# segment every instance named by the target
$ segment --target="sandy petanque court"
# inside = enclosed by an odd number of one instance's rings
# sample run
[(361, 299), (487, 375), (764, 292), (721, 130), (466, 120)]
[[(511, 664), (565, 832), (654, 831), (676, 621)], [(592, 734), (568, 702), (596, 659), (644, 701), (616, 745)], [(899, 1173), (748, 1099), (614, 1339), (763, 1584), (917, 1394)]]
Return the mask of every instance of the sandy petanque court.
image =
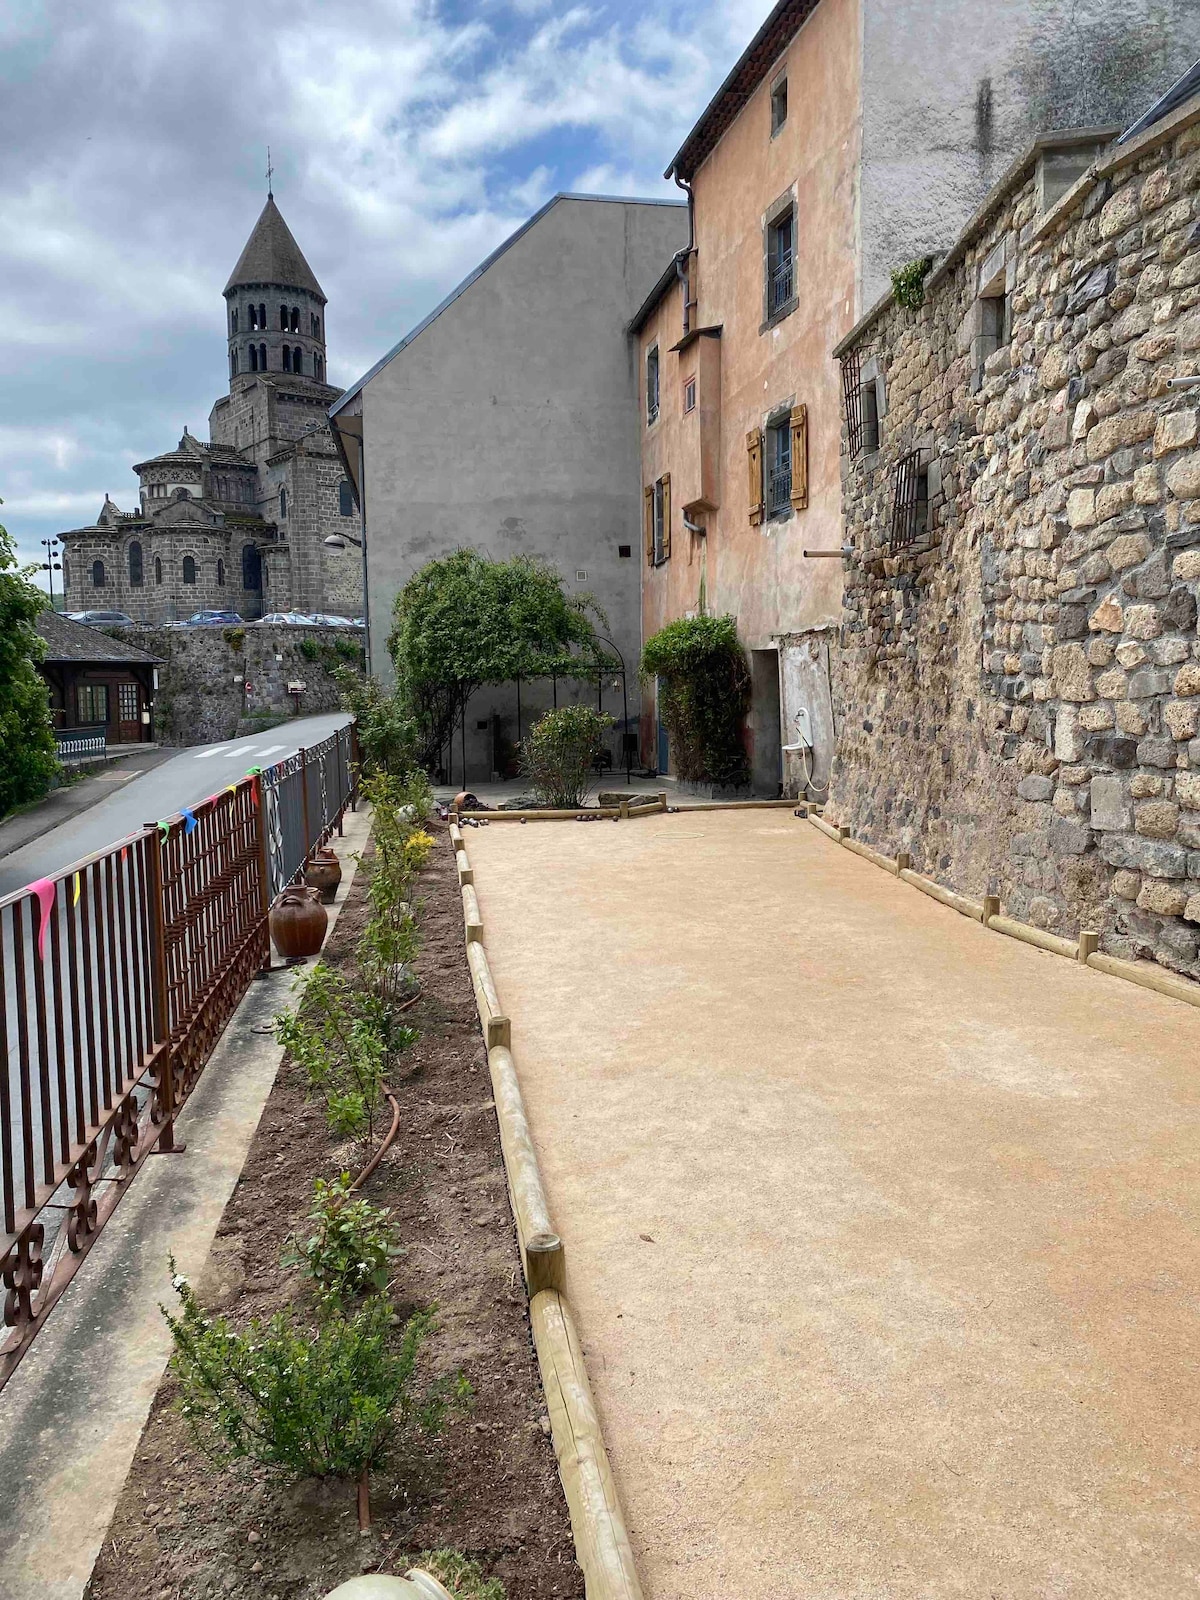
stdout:
[(554, 1220), (565, 1241), (572, 1301), (648, 1600), (884, 1600), (896, 1597), (1194, 1597), (1200, 1583), (1197, 1181), (1200, 1176), (1200, 1011), (984, 930), (839, 847), (786, 811), (673, 814), (630, 822), (503, 824), (467, 832), (488, 953), (505, 1011)]

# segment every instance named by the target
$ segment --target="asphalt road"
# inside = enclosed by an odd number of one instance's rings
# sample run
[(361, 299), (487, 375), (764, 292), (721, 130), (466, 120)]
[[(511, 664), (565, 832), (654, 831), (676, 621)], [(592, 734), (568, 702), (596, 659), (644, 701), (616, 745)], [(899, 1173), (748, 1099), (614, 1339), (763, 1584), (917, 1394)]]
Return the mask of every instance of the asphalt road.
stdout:
[(350, 719), (341, 712), (323, 716), (299, 719), (251, 737), (186, 749), (165, 763), (122, 785), (115, 793), (0, 861), (0, 896), (53, 873), (137, 831), (142, 824), (165, 818), (210, 796), (253, 766), (270, 765), (301, 747), (315, 745)]

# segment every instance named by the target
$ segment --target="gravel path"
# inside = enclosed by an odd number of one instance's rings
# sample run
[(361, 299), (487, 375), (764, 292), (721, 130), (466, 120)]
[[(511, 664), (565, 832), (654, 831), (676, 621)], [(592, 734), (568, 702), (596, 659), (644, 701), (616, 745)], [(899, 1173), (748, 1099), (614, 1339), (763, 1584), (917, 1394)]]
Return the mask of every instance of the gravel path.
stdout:
[(1198, 1269), (1193, 1206), (1200, 1176), (1200, 1012), (979, 928), (833, 844), (786, 812), (680, 814), (619, 824), (495, 825), (468, 833), (488, 949), (512, 1036), (555, 1221), (566, 1242), (572, 1296), (648, 1600), (855, 1600), (1195, 1596), (1200, 1570), (1196, 1465)]

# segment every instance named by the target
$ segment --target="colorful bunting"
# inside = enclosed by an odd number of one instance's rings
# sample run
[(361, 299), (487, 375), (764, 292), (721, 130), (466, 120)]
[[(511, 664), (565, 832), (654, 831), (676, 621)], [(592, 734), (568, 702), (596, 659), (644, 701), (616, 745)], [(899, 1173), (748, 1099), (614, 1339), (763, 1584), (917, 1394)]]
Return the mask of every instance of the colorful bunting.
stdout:
[(78, 905), (81, 892), (81, 877), (78, 871), (73, 874), (73, 893), (72, 906)]
[(56, 884), (48, 878), (42, 878), (29, 885), (27, 892), (36, 897), (40, 905), (40, 918), (37, 945), (39, 959), (44, 961), (45, 942), (56, 895)]
[(190, 834), (197, 826), (197, 820), (191, 809), (185, 807), (181, 809), (181, 815), (184, 820), (184, 832), (185, 836)]

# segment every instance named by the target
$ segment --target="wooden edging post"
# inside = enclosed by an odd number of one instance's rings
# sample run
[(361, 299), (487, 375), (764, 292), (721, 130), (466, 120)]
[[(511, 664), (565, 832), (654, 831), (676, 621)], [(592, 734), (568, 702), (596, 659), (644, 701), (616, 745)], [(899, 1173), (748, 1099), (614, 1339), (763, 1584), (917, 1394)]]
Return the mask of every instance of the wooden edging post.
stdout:
[(849, 830), (825, 823), (809, 811), (807, 819), (825, 835), (887, 871), (894, 872), (904, 882), (993, 931), (1185, 1003), (1200, 1008), (1200, 984), (1181, 978), (1148, 964), (1129, 962), (1099, 952), (1100, 933), (1083, 928), (1075, 941), (1002, 915), (999, 897), (988, 894), (980, 904), (912, 871), (912, 853), (900, 851), (894, 861), (849, 838)]
[(643, 1595), (602, 1436), (591, 1388), (569, 1306), (561, 1293), (549, 1289), (534, 1296), (530, 1303), (530, 1315), (560, 1475), (565, 1491), (578, 1558), (583, 1572), (588, 1600), (642, 1600)]
[(482, 938), (482, 920), (477, 937), (471, 937), (471, 912), (478, 920), (478, 902), (473, 884), (462, 885), (468, 957), (476, 1000), (488, 1047), (487, 1054), (509, 1195), (529, 1297), (530, 1320), (551, 1424), (551, 1435), (571, 1519), (572, 1533), (589, 1600), (644, 1600), (576, 1331), (565, 1294), (565, 1261), (562, 1243), (550, 1220), (542, 1179), (511, 1050), (511, 1023), (501, 1009)]

